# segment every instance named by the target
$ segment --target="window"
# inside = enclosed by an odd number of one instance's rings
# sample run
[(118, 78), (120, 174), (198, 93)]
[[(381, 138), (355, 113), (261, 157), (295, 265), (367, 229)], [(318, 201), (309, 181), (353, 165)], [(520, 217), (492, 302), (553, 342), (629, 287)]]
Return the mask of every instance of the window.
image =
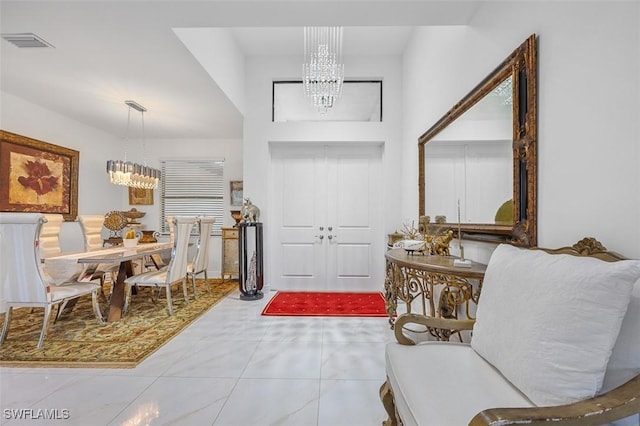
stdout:
[(334, 106), (325, 112), (319, 112), (304, 95), (302, 81), (273, 81), (272, 90), (272, 122), (330, 121), (382, 122), (382, 80), (356, 80), (343, 82), (342, 95), (336, 102)]
[[(161, 161), (162, 178), (161, 183), (161, 199), (160, 228), (162, 234), (170, 234), (166, 221), (167, 216), (212, 216), (216, 219), (212, 233), (220, 236), (223, 219), (223, 209), (224, 197), (223, 178), (224, 160), (206, 159), (204, 160), (169, 160)], [(195, 226), (193, 233), (197, 233)]]

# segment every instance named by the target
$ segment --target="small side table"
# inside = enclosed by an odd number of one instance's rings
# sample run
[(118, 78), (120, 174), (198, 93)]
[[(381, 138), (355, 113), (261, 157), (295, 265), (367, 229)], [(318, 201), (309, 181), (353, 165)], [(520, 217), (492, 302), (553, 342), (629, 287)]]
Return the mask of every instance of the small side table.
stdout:
[(222, 228), (222, 246), (221, 273), (223, 281), (227, 275), (230, 279), (235, 276), (238, 276), (238, 252), (238, 227), (226, 228)]
[[(404, 302), (408, 313), (412, 312), (414, 302), (422, 307), (420, 314), (440, 318), (457, 318), (461, 316), (472, 320), (473, 316), (470, 307), (478, 303), (486, 269), (486, 265), (472, 261), (471, 268), (455, 267), (453, 263), (456, 257), (450, 256), (411, 254), (400, 248), (388, 250), (385, 254), (386, 265), (385, 284), (385, 301), (386, 311), (389, 316), (389, 323), (393, 329), (398, 301)], [(446, 331), (433, 329), (428, 332), (438, 339), (448, 340)]]

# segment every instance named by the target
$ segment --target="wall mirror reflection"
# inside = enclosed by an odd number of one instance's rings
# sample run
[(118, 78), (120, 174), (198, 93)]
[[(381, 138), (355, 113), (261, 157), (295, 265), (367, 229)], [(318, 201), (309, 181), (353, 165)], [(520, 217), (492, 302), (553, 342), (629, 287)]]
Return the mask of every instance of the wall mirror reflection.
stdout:
[(321, 111), (314, 107), (304, 95), (302, 81), (274, 81), (272, 89), (273, 106), (272, 111), (272, 122), (326, 121), (382, 122), (382, 80), (360, 81), (344, 81), (341, 96), (333, 107), (329, 108), (325, 111)]
[(503, 83), (490, 92), (426, 145), (425, 150), (425, 188), (429, 202), (425, 204), (425, 214), (432, 218), (443, 216), (449, 221), (457, 221), (457, 204), (460, 200), (460, 223), (497, 223), (509, 225), (513, 223), (513, 216), (506, 214), (496, 217), (499, 209), (513, 211), (512, 142), (512, 79), (510, 75)]
[(532, 35), (489, 75), (447, 113), (419, 139), (419, 215), (430, 217), (432, 224), (436, 218), (446, 226), (457, 227), (457, 221), (468, 239), (508, 241), (518, 245), (529, 246), (536, 244), (536, 183), (537, 179), (536, 160), (536, 116), (537, 112), (536, 85), (536, 57), (535, 36)]

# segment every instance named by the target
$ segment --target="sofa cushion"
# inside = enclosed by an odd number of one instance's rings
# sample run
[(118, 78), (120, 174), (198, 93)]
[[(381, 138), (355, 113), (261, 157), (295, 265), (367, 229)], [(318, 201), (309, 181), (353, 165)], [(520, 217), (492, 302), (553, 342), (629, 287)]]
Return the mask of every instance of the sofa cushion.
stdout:
[(607, 365), (629, 302), (633, 284), (640, 278), (640, 261), (629, 260), (614, 262), (607, 262), (592, 258), (567, 255), (552, 255), (543, 251), (522, 249), (504, 244), (497, 247), (489, 262), (477, 311), (471, 346), (537, 405), (557, 405), (592, 397), (600, 390)]
[(534, 405), (495, 369), (474, 351), (468, 344), (431, 341), (412, 346), (389, 343), (386, 347), (386, 372), (394, 397), (396, 407), (404, 426), (425, 425), (467, 425), (478, 412), (494, 407), (529, 407)]

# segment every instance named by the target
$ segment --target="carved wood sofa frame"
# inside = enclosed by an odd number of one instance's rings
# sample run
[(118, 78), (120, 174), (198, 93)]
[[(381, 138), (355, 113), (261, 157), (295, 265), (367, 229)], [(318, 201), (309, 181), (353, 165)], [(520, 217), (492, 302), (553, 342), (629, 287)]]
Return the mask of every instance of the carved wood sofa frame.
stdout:
[[(494, 408), (483, 410), (472, 418), (468, 426), (500, 426), (525, 424), (530, 425), (552, 424), (559, 426), (595, 426), (631, 416), (640, 412), (640, 374), (615, 389), (592, 398), (565, 405), (543, 407), (511, 408)], [(430, 328), (444, 329), (446, 336), (465, 330), (472, 330), (475, 320), (470, 318), (463, 320), (431, 317), (423, 315), (410, 313), (400, 315), (395, 322), (394, 332), (398, 343), (405, 345), (416, 345), (415, 341), (403, 334), (408, 324), (415, 324)], [(592, 257), (611, 262), (627, 259), (616, 252), (608, 251), (600, 242), (588, 236), (572, 246), (558, 249), (531, 248), (535, 250), (541, 250), (553, 254), (566, 254)], [(380, 397), (389, 418), (383, 422), (383, 426), (397, 426), (402, 424), (397, 414), (389, 379), (380, 387)]]

